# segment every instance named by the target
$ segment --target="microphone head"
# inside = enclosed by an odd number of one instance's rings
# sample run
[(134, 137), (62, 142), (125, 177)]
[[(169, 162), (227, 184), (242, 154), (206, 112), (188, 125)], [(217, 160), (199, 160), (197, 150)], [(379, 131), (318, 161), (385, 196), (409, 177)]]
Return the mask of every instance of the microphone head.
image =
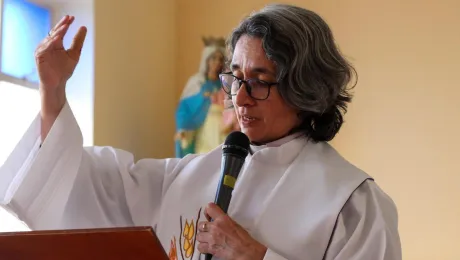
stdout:
[(250, 142), (248, 137), (243, 133), (239, 131), (234, 131), (228, 135), (225, 141), (222, 149), (224, 154), (231, 154), (239, 156), (243, 158), (244, 158), (248, 155), (249, 151)]

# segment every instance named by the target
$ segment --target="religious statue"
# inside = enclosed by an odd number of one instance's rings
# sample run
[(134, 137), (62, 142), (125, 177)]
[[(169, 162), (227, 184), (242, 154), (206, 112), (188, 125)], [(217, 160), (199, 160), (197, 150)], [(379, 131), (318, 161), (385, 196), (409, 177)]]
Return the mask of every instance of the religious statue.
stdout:
[(204, 153), (214, 149), (224, 141), (226, 136), (231, 132), (239, 129), (233, 109), (226, 109), (224, 100), (228, 98), (222, 89), (220, 80), (218, 75), (221, 73), (224, 67), (225, 47), (225, 39), (221, 38), (207, 37), (203, 37), (205, 46), (202, 52), (201, 60), (198, 72), (189, 79), (182, 93), (176, 113), (176, 132), (175, 137), (176, 157), (181, 158), (188, 154), (195, 153)]

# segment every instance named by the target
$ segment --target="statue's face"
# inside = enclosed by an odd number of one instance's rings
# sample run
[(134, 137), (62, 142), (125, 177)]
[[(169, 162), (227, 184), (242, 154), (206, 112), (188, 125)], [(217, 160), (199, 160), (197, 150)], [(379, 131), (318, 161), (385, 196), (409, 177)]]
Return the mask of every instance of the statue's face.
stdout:
[(215, 51), (208, 59), (208, 72), (211, 73), (216, 74), (221, 73), (224, 65), (224, 58), (223, 54), (219, 51)]

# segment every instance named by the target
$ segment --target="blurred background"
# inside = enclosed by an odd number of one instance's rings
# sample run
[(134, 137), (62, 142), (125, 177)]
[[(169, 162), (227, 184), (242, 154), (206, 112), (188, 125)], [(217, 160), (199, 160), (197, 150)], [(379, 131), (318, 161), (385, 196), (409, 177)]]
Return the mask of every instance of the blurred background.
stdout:
[[(330, 24), (341, 50), (357, 68), (359, 79), (344, 127), (332, 143), (347, 159), (375, 177), (376, 181), (394, 200), (398, 207), (404, 260), (460, 260), (460, 223), (460, 169), (459, 165), (460, 89), (460, 2), (452, 0), (389, 0), (385, 1), (363, 0), (299, 0), (278, 2), (295, 4), (316, 11)], [(85, 145), (108, 145), (132, 151), (137, 158), (150, 157), (162, 158), (175, 156), (175, 114), (186, 84), (190, 77), (198, 72), (204, 45), (202, 37), (226, 37), (245, 15), (264, 6), (270, 1), (254, 0), (215, 1), (207, 0), (110, 0), (3, 0), (1, 12), (0, 93), (0, 166), (39, 111), (39, 102), (33, 53), (36, 46), (46, 35), (50, 28), (66, 13), (77, 17), (65, 40), (67, 48), (78, 27), (84, 25), (89, 28), (80, 63), (68, 85), (68, 98), (83, 132)], [(0, 231), (28, 230), (24, 225), (6, 212), (0, 214)]]

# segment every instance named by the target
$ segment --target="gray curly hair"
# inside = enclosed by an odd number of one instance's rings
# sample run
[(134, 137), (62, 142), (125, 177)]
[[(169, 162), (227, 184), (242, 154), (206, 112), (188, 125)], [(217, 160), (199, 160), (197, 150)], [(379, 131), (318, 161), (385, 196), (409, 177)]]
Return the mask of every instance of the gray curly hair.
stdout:
[(355, 86), (356, 82), (349, 87), (353, 76), (357, 77), (355, 69), (343, 56), (336, 45), (331, 30), (325, 21), (316, 13), (299, 7), (281, 4), (274, 4), (267, 6), (261, 10), (252, 14), (243, 20), (233, 31), (227, 41), (227, 46), (231, 58), (237, 42), (242, 35), (246, 35), (260, 38), (267, 57), (275, 63), (277, 68), (278, 91), (285, 101), (299, 111), (299, 116), (302, 120), (301, 125), (292, 131), (302, 131), (315, 142), (332, 140), (340, 129), (343, 123), (343, 116), (347, 110), (347, 105), (353, 97), (349, 90)]

